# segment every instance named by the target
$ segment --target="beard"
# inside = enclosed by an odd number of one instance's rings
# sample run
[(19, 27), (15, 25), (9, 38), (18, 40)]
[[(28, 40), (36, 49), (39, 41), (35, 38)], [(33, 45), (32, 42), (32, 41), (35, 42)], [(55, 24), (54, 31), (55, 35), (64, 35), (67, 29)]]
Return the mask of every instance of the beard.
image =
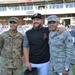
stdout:
[(34, 29), (38, 30), (39, 29), (43, 26), (41, 24), (37, 24), (35, 25), (34, 23)]

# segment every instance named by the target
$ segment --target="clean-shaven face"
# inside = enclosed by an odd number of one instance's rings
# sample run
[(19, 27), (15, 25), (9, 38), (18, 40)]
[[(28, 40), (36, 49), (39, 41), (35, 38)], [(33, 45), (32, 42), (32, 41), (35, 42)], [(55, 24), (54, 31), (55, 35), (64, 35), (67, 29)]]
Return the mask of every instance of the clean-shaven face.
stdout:
[(58, 22), (53, 21), (49, 21), (51, 22), (48, 22), (48, 26), (51, 31), (56, 31), (57, 30)]
[(41, 28), (43, 24), (43, 20), (39, 18), (35, 18), (32, 20), (34, 29), (40, 29)]
[(10, 21), (10, 29), (12, 30), (16, 30), (18, 25), (18, 23), (12, 21), (11, 23)]

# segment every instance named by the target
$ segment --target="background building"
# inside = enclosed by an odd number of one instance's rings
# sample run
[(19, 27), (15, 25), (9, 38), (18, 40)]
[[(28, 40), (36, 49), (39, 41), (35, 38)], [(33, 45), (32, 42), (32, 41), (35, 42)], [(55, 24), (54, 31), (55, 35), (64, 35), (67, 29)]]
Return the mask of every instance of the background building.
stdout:
[(8, 19), (12, 16), (14, 16), (19, 18), (19, 25), (21, 26), (25, 25), (26, 28), (27, 26), (27, 28), (31, 26), (32, 25), (31, 16), (35, 13), (40, 13), (42, 14), (44, 19), (45, 25), (47, 24), (47, 20), (46, 19), (49, 15), (54, 14), (56, 14), (59, 18), (60, 23), (64, 25), (64, 26), (69, 25), (75, 25), (75, 0), (0, 0), (0, 25), (2, 25), (2, 27), (7, 28), (8, 24), (9, 26)]

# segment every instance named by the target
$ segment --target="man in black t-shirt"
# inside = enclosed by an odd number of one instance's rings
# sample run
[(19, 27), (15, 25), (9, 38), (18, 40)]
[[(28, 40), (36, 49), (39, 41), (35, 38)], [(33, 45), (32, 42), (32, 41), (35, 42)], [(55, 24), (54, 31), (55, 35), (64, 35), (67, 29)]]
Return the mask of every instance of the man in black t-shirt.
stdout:
[(31, 71), (33, 67), (36, 67), (38, 70), (39, 75), (47, 75), (48, 71), (49, 60), (50, 56), (49, 52), (48, 37), (49, 32), (48, 28), (43, 27), (43, 18), (41, 14), (37, 13), (35, 14), (31, 17), (33, 25), (33, 28), (27, 31), (25, 35), (24, 34), (23, 48), (24, 57), (26, 68), (30, 70)]
[[(28, 69), (31, 70), (31, 67), (36, 67), (39, 71), (39, 75), (47, 75), (48, 70), (49, 56), (50, 56), (49, 53), (48, 39), (48, 35), (49, 31), (48, 28), (44, 28), (43, 25), (43, 19), (41, 14), (37, 13), (38, 14), (34, 14), (32, 17), (33, 27), (32, 29), (27, 31), (24, 37), (23, 48), (24, 55), (25, 57), (24, 56), (25, 60), (25, 64)], [(29, 48), (29, 53), (28, 51)]]

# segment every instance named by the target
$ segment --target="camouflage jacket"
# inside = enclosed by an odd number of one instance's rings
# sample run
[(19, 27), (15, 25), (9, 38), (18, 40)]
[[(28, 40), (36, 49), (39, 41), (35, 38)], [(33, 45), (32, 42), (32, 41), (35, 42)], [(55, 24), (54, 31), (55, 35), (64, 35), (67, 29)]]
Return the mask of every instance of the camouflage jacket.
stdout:
[(11, 33), (10, 31), (11, 30), (7, 31), (1, 34), (0, 37), (0, 50), (1, 56), (4, 60), (6, 62), (2, 62), (6, 64), (3, 65), (8, 68), (17, 68), (22, 65), (21, 56), (22, 45), (23, 35), (21, 33), (17, 32), (17, 33), (14, 37)]
[(75, 50), (74, 47), (73, 43), (72, 38), (69, 32), (65, 30), (64, 32), (60, 34), (57, 32), (50, 32), (49, 35), (49, 39), (50, 53), (50, 64), (51, 62), (53, 67), (54, 65), (53, 69), (54, 67), (54, 70), (58, 72), (58, 71), (62, 72), (63, 69), (67, 67), (70, 68), (71, 64), (71, 60), (73, 59), (73, 55), (74, 53), (75, 55), (75, 53), (72, 52)]

